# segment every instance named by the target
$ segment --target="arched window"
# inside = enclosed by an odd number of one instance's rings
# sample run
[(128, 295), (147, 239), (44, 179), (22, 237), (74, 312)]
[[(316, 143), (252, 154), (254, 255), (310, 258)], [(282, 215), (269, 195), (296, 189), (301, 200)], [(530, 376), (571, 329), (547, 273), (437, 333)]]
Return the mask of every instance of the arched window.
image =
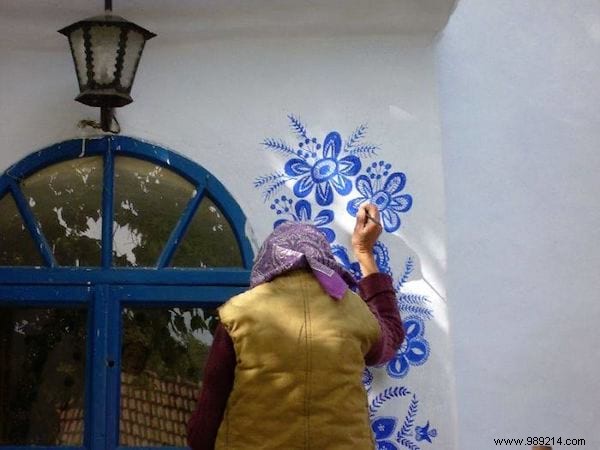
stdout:
[(7, 170), (0, 179), (0, 446), (72, 446), (91, 449), (112, 449), (118, 447), (185, 446), (185, 423), (195, 403), (204, 362), (216, 322), (214, 308), (247, 287), (253, 252), (245, 235), (245, 215), (220, 182), (198, 165), (171, 151), (134, 139), (120, 136), (67, 141), (34, 153)]

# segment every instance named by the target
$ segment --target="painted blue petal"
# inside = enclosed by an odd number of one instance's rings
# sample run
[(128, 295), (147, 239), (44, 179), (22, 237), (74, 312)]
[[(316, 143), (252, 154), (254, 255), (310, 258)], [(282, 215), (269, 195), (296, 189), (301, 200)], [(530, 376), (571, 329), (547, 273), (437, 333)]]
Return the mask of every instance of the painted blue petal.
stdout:
[(391, 174), (385, 182), (383, 190), (387, 192), (388, 194), (392, 195), (400, 191), (404, 188), (406, 181), (406, 177), (404, 173), (396, 172)]
[(278, 227), (282, 224), (286, 222), (288, 222), (289, 221), (285, 219), (282, 219), (275, 221), (273, 227), (274, 229)]
[(393, 433), (396, 427), (397, 423), (397, 417), (381, 417), (374, 420), (371, 425), (376, 440), (381, 440), (389, 438)]
[(306, 161), (297, 158), (293, 158), (286, 163), (284, 167), (285, 173), (290, 176), (298, 176), (303, 175), (311, 171), (311, 167)]
[(334, 220), (334, 215), (333, 211), (325, 209), (325, 210), (320, 211), (314, 219), (313, 223), (318, 227), (321, 227), (330, 223)]
[(317, 184), (316, 191), (316, 200), (319, 205), (324, 206), (330, 205), (333, 201), (333, 190), (328, 182), (324, 182)]
[(384, 226), (385, 231), (390, 232), (394, 232), (400, 227), (401, 223), (399, 215), (394, 211), (389, 208), (387, 208), (381, 212), (382, 221)]
[(355, 184), (358, 191), (364, 198), (370, 199), (373, 195), (373, 189), (370, 181), (368, 177), (364, 175), (360, 175), (356, 180)]
[(311, 210), (311, 206), (309, 202), (305, 200), (301, 200), (296, 203), (295, 207), (296, 215), (299, 221), (306, 222), (311, 220), (312, 211)]
[(405, 335), (408, 340), (422, 336), (424, 332), (424, 324), (423, 320), (415, 316), (411, 316), (411, 317), (404, 319), (403, 323), (405, 331)]
[(398, 450), (398, 447), (390, 441), (377, 441), (377, 450)]
[(405, 356), (410, 364), (415, 365), (420, 365), (426, 362), (428, 358), (430, 352), (429, 345), (424, 339), (418, 338), (412, 340), (409, 342), (407, 351), (405, 352)]
[(325, 227), (319, 227), (318, 230), (322, 232), (325, 236), (328, 242), (331, 243), (335, 241), (335, 237), (336, 237), (335, 233), (332, 229)]
[(338, 162), (338, 168), (339, 172), (345, 175), (350, 176), (354, 176), (360, 171), (361, 167), (361, 163), (359, 158), (352, 155), (341, 158)]
[(388, 207), (394, 211), (399, 212), (399, 213), (408, 211), (412, 205), (412, 196), (408, 194), (403, 194), (405, 195), (400, 195), (393, 198)]
[(405, 376), (408, 372), (409, 366), (408, 362), (404, 354), (399, 354), (388, 362), (386, 366), (386, 370), (389, 375), (394, 378), (401, 378)]
[(361, 204), (367, 201), (367, 198), (363, 197), (358, 197), (348, 202), (346, 210), (352, 216), (356, 216), (359, 208)]
[(343, 266), (347, 268), (350, 266), (350, 262), (347, 250), (342, 246), (340, 245), (333, 245), (332, 247), (332, 251), (333, 255), (337, 258)]
[(331, 182), (336, 191), (341, 195), (346, 195), (350, 193), (352, 189), (352, 185), (351, 181), (347, 178), (343, 176), (338, 174), (331, 178)]
[(305, 197), (311, 192), (314, 185), (311, 175), (307, 175), (299, 180), (294, 184), (293, 190), (295, 195), (300, 198)]
[(341, 150), (341, 137), (339, 133), (335, 131), (331, 131), (325, 138), (323, 146), (323, 157), (328, 158), (337, 159), (338, 156)]

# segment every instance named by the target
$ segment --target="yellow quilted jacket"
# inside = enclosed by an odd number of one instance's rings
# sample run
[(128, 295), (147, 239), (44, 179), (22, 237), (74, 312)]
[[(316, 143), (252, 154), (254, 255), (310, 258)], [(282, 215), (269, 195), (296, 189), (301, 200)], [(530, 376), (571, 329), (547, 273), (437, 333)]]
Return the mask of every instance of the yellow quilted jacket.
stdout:
[(309, 271), (293, 271), (233, 298), (219, 309), (221, 320), (233, 341), (237, 359), (234, 384), (219, 431), (215, 448), (236, 450), (255, 449), (287, 450), (300, 449), (325, 450), (372, 450), (375, 446), (368, 419), (367, 396), (361, 381), (364, 364), (364, 356), (380, 335), (379, 325), (363, 300), (350, 290), (339, 302), (330, 298)]

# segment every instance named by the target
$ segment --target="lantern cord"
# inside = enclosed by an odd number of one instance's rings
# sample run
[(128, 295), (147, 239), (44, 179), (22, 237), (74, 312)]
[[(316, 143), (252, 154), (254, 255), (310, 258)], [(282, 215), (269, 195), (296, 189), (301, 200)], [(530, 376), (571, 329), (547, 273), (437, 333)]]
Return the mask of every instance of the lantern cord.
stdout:
[(112, 119), (111, 124), (113, 120), (117, 125), (116, 129), (112, 129), (112, 126), (110, 126), (108, 130), (103, 130), (101, 123), (93, 120), (87, 119), (83, 119), (78, 122), (77, 126), (80, 128), (90, 127), (95, 129), (102, 130), (108, 132), (112, 134), (119, 134), (121, 130), (120, 124), (114, 115), (112, 115)]

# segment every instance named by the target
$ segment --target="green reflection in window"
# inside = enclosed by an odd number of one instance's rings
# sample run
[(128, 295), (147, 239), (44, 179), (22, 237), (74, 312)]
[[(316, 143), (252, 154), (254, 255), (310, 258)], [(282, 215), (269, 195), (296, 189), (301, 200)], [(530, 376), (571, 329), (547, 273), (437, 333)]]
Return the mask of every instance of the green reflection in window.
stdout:
[(171, 265), (177, 267), (239, 267), (243, 265), (240, 249), (231, 226), (221, 211), (209, 198), (205, 197), (202, 201), (185, 235), (176, 252)]
[(84, 390), (86, 323), (86, 311), (82, 309), (43, 309), (0, 307), (0, 445), (82, 445)]
[(66, 266), (100, 266), (101, 242), (101, 199), (103, 164), (101, 156), (91, 156), (64, 161), (47, 167), (30, 176), (21, 183), (21, 189), (37, 219), (59, 265)]
[(120, 431), (119, 445), (130, 446), (186, 446), (186, 424), (195, 406), (204, 365), (212, 340), (212, 334), (217, 324), (216, 311), (197, 308), (174, 308), (168, 309), (146, 308), (125, 308), (122, 314), (123, 326)]
[(26, 228), (14, 200), (10, 194), (6, 194), (0, 201), (0, 266), (20, 266), (24, 265), (35, 266), (45, 265), (29, 232)]
[(115, 159), (115, 175), (113, 257), (116, 266), (155, 266), (158, 259), (173, 229), (176, 225), (185, 207), (195, 192), (193, 185), (180, 176), (168, 169), (150, 162), (128, 157), (120, 156)]

